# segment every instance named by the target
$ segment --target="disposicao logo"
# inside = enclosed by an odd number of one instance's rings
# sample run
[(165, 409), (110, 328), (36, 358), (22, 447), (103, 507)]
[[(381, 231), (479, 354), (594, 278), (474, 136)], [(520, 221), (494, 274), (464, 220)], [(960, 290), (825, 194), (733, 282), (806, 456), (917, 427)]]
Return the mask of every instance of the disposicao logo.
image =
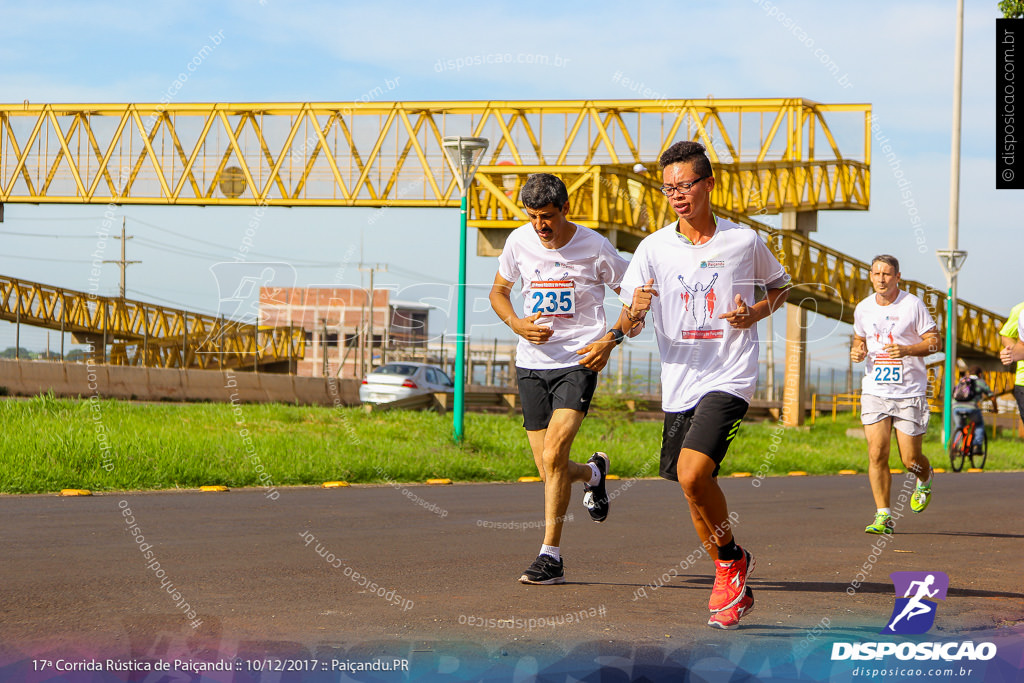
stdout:
[(945, 600), (949, 585), (949, 576), (939, 571), (927, 572), (903, 571), (891, 573), (891, 576), (897, 596), (892, 614), (885, 628), (879, 633), (909, 635), (926, 633), (934, 624), (937, 606), (936, 600)]
[[(942, 572), (934, 571), (919, 572), (906, 571), (890, 573), (896, 594), (895, 604), (891, 615), (881, 633), (888, 635), (912, 635), (926, 633), (934, 624), (938, 600), (945, 600), (949, 585), (949, 576)], [(951, 641), (947, 642), (863, 642), (857, 643), (837, 642), (832, 645), (831, 660), (880, 660), (893, 655), (899, 660), (938, 661), (984, 661), (992, 659), (997, 653), (996, 644), (989, 642), (975, 643), (971, 641)]]

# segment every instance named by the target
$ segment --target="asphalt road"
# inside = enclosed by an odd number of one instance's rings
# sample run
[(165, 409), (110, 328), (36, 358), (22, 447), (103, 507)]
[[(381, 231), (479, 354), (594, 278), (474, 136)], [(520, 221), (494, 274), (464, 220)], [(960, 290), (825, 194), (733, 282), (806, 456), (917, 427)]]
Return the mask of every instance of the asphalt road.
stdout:
[[(922, 515), (906, 513), (886, 544), (862, 531), (874, 512), (866, 476), (796, 477), (722, 480), (732, 510), (738, 517), (736, 539), (756, 555), (756, 608), (733, 633), (706, 627), (712, 568), (706, 557), (688, 566), (685, 558), (699, 548), (678, 486), (658, 479), (609, 482), (614, 497), (607, 523), (593, 524), (582, 505), (577, 485), (563, 539), (567, 584), (559, 586), (523, 586), (515, 580), (541, 547), (542, 484), (392, 485), (333, 489), (285, 488), (274, 501), (262, 490), (106, 494), (90, 497), (0, 496), (0, 680), (10, 680), (33, 658), (112, 656), (126, 660), (150, 658), (396, 656), (436, 671), (504, 661), (548, 661), (601, 654), (659, 661), (674, 652), (736, 654), (736, 648), (812, 649), (827, 638), (877, 638), (895, 603), (890, 571), (946, 571), (951, 585), (930, 635), (944, 637), (967, 633), (1024, 633), (1022, 473), (936, 474), (934, 501)], [(894, 502), (903, 478), (894, 478)]]

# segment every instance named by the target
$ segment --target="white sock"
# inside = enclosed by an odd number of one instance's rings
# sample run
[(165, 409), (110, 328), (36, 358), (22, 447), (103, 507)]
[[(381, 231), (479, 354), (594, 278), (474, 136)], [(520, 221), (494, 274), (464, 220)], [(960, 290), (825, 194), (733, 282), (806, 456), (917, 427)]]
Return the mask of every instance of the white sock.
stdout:
[(600, 478), (601, 474), (598, 468), (596, 463), (586, 463), (591, 468), (592, 472), (590, 479), (586, 482), (588, 486), (595, 486), (600, 483)]
[(891, 514), (891, 510), (888, 506), (883, 508), (878, 508), (877, 512), (882, 513), (884, 513), (888, 515)]
[(560, 548), (557, 546), (542, 545), (541, 550), (539, 554), (544, 555), (548, 555), (552, 557), (556, 560), (560, 560)]

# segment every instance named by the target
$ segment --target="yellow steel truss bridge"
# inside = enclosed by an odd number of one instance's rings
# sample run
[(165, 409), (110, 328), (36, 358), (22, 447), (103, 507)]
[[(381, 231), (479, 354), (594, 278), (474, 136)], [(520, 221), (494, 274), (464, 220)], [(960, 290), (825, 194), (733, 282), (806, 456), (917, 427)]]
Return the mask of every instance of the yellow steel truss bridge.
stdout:
[(40, 283), (0, 276), (0, 319), (74, 334), (80, 342), (89, 344), (97, 350), (91, 355), (95, 361), (121, 365), (139, 365), (170, 368), (239, 369), (281, 369), (302, 356), (304, 351), (304, 332), (300, 329), (280, 327), (269, 328), (137, 301), (54, 287)]
[[(867, 105), (823, 105), (799, 99), (776, 100), (495, 102), (184, 104), (42, 104), (0, 105), (0, 202), (316, 206), (457, 206), (457, 191), (440, 147), (443, 135), (485, 135), (492, 141), (474, 209), (475, 224), (495, 227), (518, 212), (507, 175), (523, 176), (539, 167), (579, 176), (575, 191), (599, 179), (601, 165), (614, 176), (637, 163), (652, 164), (667, 144), (682, 138), (704, 141), (720, 171), (718, 203), (738, 213), (825, 209), (867, 209), (869, 197), (870, 109)], [(596, 213), (585, 217), (615, 223), (615, 218)], [(853, 156), (843, 156), (839, 144), (857, 148)], [(599, 227), (637, 228), (626, 224)]]

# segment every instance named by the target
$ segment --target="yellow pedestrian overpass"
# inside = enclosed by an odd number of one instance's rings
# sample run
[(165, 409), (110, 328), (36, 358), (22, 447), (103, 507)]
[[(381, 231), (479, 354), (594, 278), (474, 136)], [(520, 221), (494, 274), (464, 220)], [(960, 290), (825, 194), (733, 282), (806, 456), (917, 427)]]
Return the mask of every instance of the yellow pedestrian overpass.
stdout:
[[(442, 138), (449, 135), (488, 137), (490, 144), (469, 195), (469, 225), (479, 228), (478, 254), (496, 255), (509, 231), (527, 219), (515, 200), (527, 174), (542, 171), (560, 175), (569, 187), (572, 219), (606, 234), (620, 249), (631, 251), (644, 235), (675, 219), (662, 193), (655, 159), (666, 146), (679, 139), (696, 139), (707, 146), (718, 179), (711, 199), (719, 213), (759, 230), (787, 267), (796, 285), (790, 311), (815, 311), (851, 323), (854, 304), (869, 294), (868, 265), (810, 240), (820, 210), (868, 210), (870, 199), (871, 107), (865, 104), (824, 104), (798, 98), (768, 99), (396, 102), (338, 103), (0, 104), (0, 211), (3, 203), (128, 204), (224, 206), (271, 206), (458, 207), (458, 188), (443, 155)], [(147, 330), (165, 307), (111, 299), (109, 313), (80, 315), (88, 333), (110, 345), (138, 346), (140, 329)], [(142, 336), (142, 354), (103, 353), (110, 362), (194, 365), (217, 354), (197, 353), (204, 334), (181, 333), (186, 323)], [(993, 362), (998, 355), (1000, 315), (958, 300), (957, 329), (960, 355)], [(8, 280), (0, 318), (25, 315), (19, 302), (42, 301), (43, 285)], [(907, 280), (905, 286), (923, 299), (945, 328), (945, 292)], [(260, 346), (258, 329), (232, 338), (240, 367), (247, 366), (245, 350)], [(281, 360), (301, 357), (303, 348), (293, 333), (266, 332), (269, 338), (280, 333)], [(755, 219), (759, 215), (782, 214), (782, 230), (773, 230)], [(137, 319), (143, 310), (141, 326), (116, 326), (116, 319)], [(216, 330), (215, 320), (188, 329)], [(177, 320), (198, 319), (180, 311), (169, 316)], [(67, 310), (85, 310), (82, 303), (71, 301)], [(791, 352), (802, 354), (797, 338)]]

